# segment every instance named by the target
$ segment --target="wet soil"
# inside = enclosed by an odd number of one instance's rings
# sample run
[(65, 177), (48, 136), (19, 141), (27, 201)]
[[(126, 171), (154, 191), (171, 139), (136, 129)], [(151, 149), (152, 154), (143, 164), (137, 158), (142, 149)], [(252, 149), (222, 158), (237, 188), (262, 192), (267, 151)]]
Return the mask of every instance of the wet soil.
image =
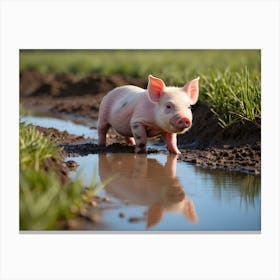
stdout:
[(40, 132), (45, 136), (49, 137), (51, 140), (51, 141), (56, 143), (59, 145), (66, 145), (79, 142), (86, 141), (89, 139), (83, 136), (79, 136), (72, 134), (70, 134), (66, 131), (60, 131), (54, 128), (47, 128), (39, 126), (36, 126), (36, 129)]
[[(69, 170), (70, 169), (67, 163), (64, 162), (64, 158), (67, 154), (62, 150), (58, 156), (59, 157), (52, 157), (45, 160), (43, 162), (42, 169), (48, 172), (55, 172), (60, 181), (62, 185), (66, 185), (70, 183)], [(79, 142), (87, 140), (82, 136), (79, 136), (71, 134), (65, 131), (60, 131), (56, 129), (52, 128), (43, 128), (45, 127), (36, 126), (36, 129), (40, 132), (45, 136), (50, 137), (51, 141), (61, 146)]]
[(49, 172), (55, 172), (57, 176), (57, 177), (60, 181), (60, 182), (63, 186), (69, 184), (71, 180), (70, 179), (69, 175), (69, 171), (65, 163), (64, 162), (63, 156), (58, 156), (60, 157), (52, 157), (47, 159), (43, 161), (42, 167), (44, 171)]
[(236, 147), (226, 145), (220, 148), (215, 148), (211, 147), (198, 150), (199, 149), (186, 149), (182, 151), (182, 155), (179, 156), (179, 160), (181, 160), (195, 164), (198, 166), (214, 169), (223, 169), (235, 171), (239, 171), (248, 173), (253, 174), (260, 174), (261, 166), (261, 146), (259, 142), (254, 145), (244, 145)]
[[(179, 159), (185, 161), (208, 168), (218, 168), (242, 171), (255, 174), (259, 174), (261, 170), (261, 119), (256, 125), (250, 122), (238, 123), (224, 129), (219, 126), (216, 118), (206, 103), (199, 102), (192, 107), (193, 115), (193, 125), (189, 132), (182, 135), (178, 135), (178, 146), (182, 153)], [(44, 74), (34, 71), (28, 70), (20, 73), (20, 101), (23, 107), (40, 110), (43, 108), (49, 112), (60, 114), (65, 117), (65, 114), (69, 114), (79, 117), (83, 117), (92, 120), (92, 126), (94, 127), (98, 115), (99, 105), (104, 95), (110, 90), (118, 86), (129, 84), (133, 84), (141, 87), (146, 88), (147, 84), (147, 79), (141, 79), (118, 75), (109, 76), (101, 74), (94, 73), (84, 78), (80, 78), (76, 75), (72, 74)], [(51, 129), (37, 128), (44, 133), (50, 136), (57, 144), (62, 146), (66, 154), (71, 155), (83, 155), (91, 153), (108, 152), (134, 152), (134, 147), (124, 144), (123, 138), (118, 136), (113, 131), (109, 136), (109, 147), (99, 147), (88, 140), (77, 136)], [(147, 152), (160, 152), (155, 149)]]

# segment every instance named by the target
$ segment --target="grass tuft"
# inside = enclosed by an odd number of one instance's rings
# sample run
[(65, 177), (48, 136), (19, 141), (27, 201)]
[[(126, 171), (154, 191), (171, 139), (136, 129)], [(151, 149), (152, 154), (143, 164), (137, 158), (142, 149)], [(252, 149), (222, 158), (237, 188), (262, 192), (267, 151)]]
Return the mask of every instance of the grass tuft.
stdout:
[(43, 136), (34, 126), (28, 125), (27, 126), (23, 121), (20, 125), (19, 137), (20, 143), (20, 167), (23, 171), (29, 168), (33, 168), (38, 171), (41, 163), (46, 159), (52, 157), (56, 157), (60, 150), (51, 142), (49, 138)]
[(50, 230), (59, 229), (59, 221), (67, 221), (79, 215), (81, 209), (86, 207), (98, 192), (104, 185), (96, 183), (96, 177), (92, 180), (91, 185), (86, 189), (78, 178), (68, 185), (62, 186), (58, 177), (54, 171), (49, 173), (46, 172), (41, 169), (42, 163), (45, 159), (52, 157), (59, 157), (60, 149), (53, 144), (50, 139), (44, 136), (33, 127), (22, 122), (20, 125), (20, 230)]
[(261, 82), (259, 76), (250, 73), (247, 67), (243, 67), (240, 72), (234, 72), (227, 68), (224, 72), (214, 71), (209, 75), (201, 78), (200, 90), (205, 101), (211, 105), (212, 112), (217, 116), (219, 123), (222, 127), (226, 127), (234, 123), (248, 121), (255, 123), (257, 126), (257, 121), (261, 116)]

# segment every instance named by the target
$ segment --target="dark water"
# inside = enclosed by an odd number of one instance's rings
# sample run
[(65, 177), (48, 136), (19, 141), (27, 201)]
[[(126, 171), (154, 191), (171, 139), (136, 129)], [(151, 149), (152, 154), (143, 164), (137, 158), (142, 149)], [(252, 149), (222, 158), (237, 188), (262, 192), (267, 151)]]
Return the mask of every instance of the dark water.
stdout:
[[(177, 157), (164, 154), (136, 155), (132, 154), (93, 154), (88, 156), (68, 158), (65, 160), (75, 160), (79, 165), (76, 171), (71, 172), (71, 177), (80, 176), (87, 186), (95, 175), (98, 182), (107, 182), (106, 187), (99, 192), (100, 197), (109, 197), (109, 203), (101, 204), (99, 210), (100, 224), (96, 225), (96, 229), (110, 231), (240, 231), (261, 231), (261, 181), (259, 176), (240, 173), (205, 169), (177, 160)], [(47, 127), (52, 127), (62, 130), (66, 130), (74, 134), (96, 137), (96, 131), (81, 125), (76, 125), (66, 121), (49, 118), (33, 117), (25, 117), (24, 120), (30, 123)]]

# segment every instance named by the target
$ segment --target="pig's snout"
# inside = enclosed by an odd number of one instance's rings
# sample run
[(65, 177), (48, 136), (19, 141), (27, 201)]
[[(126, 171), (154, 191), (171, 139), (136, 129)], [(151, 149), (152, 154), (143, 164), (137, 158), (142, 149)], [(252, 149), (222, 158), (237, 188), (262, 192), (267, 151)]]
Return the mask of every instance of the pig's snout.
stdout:
[(181, 131), (185, 129), (190, 127), (191, 125), (192, 124), (190, 119), (186, 117), (180, 115), (176, 115), (170, 119), (170, 123), (173, 127), (179, 131)]
[(183, 118), (179, 118), (179, 120), (177, 122), (178, 127), (187, 128), (191, 126), (191, 122), (188, 118), (184, 117)]

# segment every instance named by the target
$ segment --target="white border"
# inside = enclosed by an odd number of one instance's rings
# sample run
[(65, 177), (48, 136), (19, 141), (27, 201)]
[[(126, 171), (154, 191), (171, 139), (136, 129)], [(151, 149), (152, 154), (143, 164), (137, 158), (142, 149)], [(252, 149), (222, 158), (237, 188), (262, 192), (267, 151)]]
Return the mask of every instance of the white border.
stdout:
[[(0, 270), (1, 279), (176, 279), (279, 279), (279, 220), (279, 91), (279, 5), (278, 1), (139, 1), (7, 1), (1, 1), (1, 97), (0, 101), (1, 127), (1, 177), (0, 207), (1, 211), (1, 265)], [(18, 229), (18, 63), (18, 50), (24, 48), (102, 48), (159, 48), (187, 48), (191, 49), (204, 48), (251, 48), (262, 49), (262, 234), (144, 234), (95, 234), (19, 234)]]

